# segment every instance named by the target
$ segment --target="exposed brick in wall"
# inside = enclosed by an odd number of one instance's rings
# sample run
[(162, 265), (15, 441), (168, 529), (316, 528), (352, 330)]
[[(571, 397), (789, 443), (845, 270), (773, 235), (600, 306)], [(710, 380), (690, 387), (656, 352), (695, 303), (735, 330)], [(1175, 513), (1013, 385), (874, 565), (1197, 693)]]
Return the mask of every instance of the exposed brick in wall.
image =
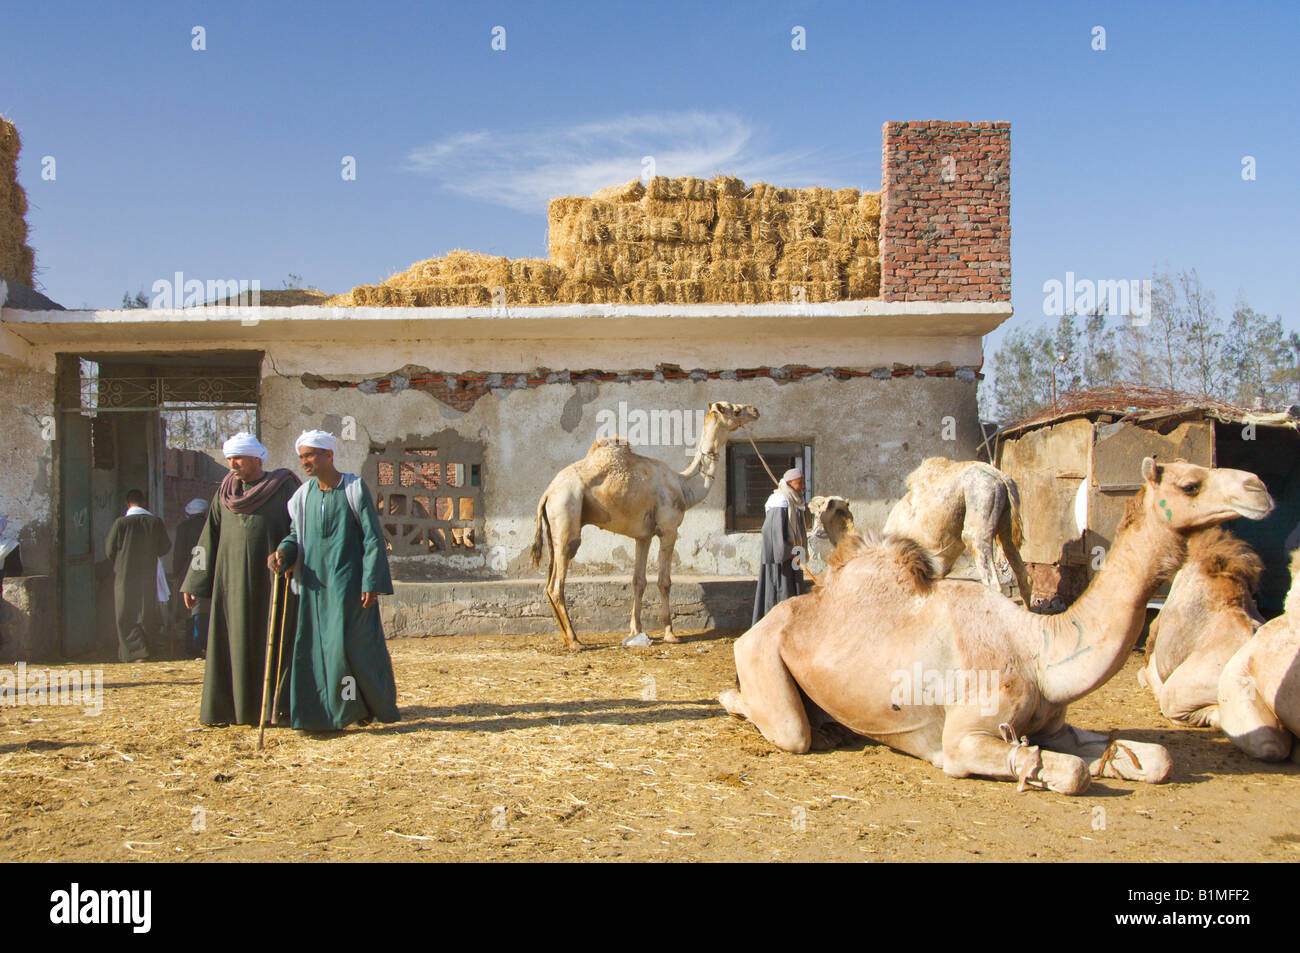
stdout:
[(1009, 214), (1010, 124), (1005, 122), (968, 122), (922, 121), (884, 123), (883, 133), (882, 213), (880, 235), (882, 265), (880, 297), (886, 301), (1008, 301), (1010, 297)]
[(804, 365), (765, 366), (750, 368), (685, 370), (674, 364), (658, 364), (655, 370), (641, 369), (617, 372), (590, 369), (554, 372), (542, 367), (529, 373), (469, 372), (452, 373), (408, 366), (388, 376), (357, 381), (330, 379), (311, 374), (302, 375), (301, 380), (306, 387), (332, 389), (355, 388), (366, 394), (397, 393), (407, 389), (419, 390), (456, 409), (468, 412), (479, 399), (495, 388), (525, 389), (554, 384), (683, 380), (735, 380), (765, 378), (784, 384), (815, 376), (833, 377), (838, 380), (867, 377), (883, 380), (899, 377), (953, 377), (970, 383), (984, 378), (976, 367), (956, 367), (943, 361), (937, 365), (908, 365), (899, 363), (871, 368), (829, 367), (815, 368)]

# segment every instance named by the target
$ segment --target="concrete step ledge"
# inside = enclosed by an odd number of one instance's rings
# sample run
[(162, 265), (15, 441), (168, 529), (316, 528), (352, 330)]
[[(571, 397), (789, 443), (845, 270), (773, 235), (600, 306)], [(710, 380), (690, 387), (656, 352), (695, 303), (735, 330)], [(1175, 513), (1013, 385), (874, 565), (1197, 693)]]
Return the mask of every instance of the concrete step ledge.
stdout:
[[(545, 579), (475, 581), (394, 582), (395, 595), (381, 598), (381, 616), (387, 638), (461, 635), (538, 634), (558, 632), (558, 626), (543, 591)], [(689, 577), (674, 578), (671, 591), (674, 626), (679, 629), (749, 628), (756, 582), (752, 577)], [(566, 602), (570, 618), (577, 632), (622, 632), (629, 627), (633, 592), (629, 576), (571, 576), (566, 583)], [(660, 596), (654, 578), (649, 579), (643, 598), (642, 620), (645, 630), (656, 635), (662, 628)]]

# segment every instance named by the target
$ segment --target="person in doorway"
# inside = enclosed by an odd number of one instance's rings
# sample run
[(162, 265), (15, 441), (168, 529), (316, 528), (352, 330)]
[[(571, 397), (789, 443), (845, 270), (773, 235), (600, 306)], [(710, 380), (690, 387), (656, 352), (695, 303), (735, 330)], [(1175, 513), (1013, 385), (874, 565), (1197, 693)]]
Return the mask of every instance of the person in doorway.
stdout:
[(267, 564), (278, 573), (291, 570), (300, 598), (297, 637), (291, 677), (291, 723), (294, 728), (318, 731), (340, 729), (356, 721), (364, 725), (376, 718), (384, 722), (398, 721), (395, 680), (381, 625), (378, 595), (393, 593), (385, 541), (370, 492), (358, 475), (338, 472), (333, 461), (337, 438), (322, 431), (304, 432), (295, 443), (307, 479), (289, 502), (291, 529)]
[[(288, 469), (264, 470), (268, 451), (252, 434), (238, 433), (224, 443), (223, 452), (230, 467), (210, 507), (182, 587), (187, 608), (195, 609), (202, 598), (211, 599), (200, 723), (206, 725), (261, 724), (268, 624), (273, 579), (264, 568), (269, 554), (289, 530), (288, 502), (301, 481)], [(295, 628), (295, 601), (286, 592), (284, 657), (273, 661), (279, 683), (279, 711), (269, 713), (272, 724), (287, 720), (289, 643)]]
[(802, 593), (803, 565), (807, 557), (807, 538), (804, 517), (804, 480), (801, 471), (793, 468), (786, 471), (777, 487), (765, 503), (765, 515), (762, 531), (760, 570), (755, 597), (751, 624), (755, 624), (779, 602)]
[(107, 538), (107, 554), (114, 564), (115, 619), (119, 642), (119, 659), (124, 662), (138, 662), (148, 658), (161, 640), (164, 624), (163, 607), (171, 597), (161, 558), (170, 551), (172, 544), (162, 520), (145, 509), (145, 496), (140, 490), (130, 490), (126, 497), (126, 514), (114, 521)]
[[(191, 565), (201, 554), (195, 550), (207, 521), (208, 501), (194, 497), (185, 507), (186, 518), (177, 526), (173, 552), (172, 577), (178, 588), (182, 585)], [(211, 600), (200, 596), (192, 608), (188, 606), (189, 600), (181, 593), (184, 616), (185, 647), (194, 657), (203, 657), (206, 647)]]

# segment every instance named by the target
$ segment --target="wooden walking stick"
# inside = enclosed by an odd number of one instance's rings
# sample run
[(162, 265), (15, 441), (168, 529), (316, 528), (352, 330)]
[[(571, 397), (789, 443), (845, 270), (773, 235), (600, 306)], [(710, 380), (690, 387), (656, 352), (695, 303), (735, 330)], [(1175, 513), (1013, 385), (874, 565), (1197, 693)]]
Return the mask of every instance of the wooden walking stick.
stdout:
[(271, 723), (275, 725), (277, 716), (279, 691), (284, 672), (284, 643), (290, 599), (290, 579), (293, 569), (287, 569), (284, 574), (283, 602), (281, 608), (279, 628), (279, 645), (276, 657), (275, 668), (275, 685), (270, 716)]
[(263, 746), (267, 704), (271, 692), (270, 685), (272, 666), (272, 650), (274, 646), (274, 638), (276, 626), (276, 618), (280, 608), (281, 580), (281, 574), (273, 571), (273, 592), (268, 623), (265, 672), (264, 678), (263, 693), (261, 700), (257, 749), (261, 750)]

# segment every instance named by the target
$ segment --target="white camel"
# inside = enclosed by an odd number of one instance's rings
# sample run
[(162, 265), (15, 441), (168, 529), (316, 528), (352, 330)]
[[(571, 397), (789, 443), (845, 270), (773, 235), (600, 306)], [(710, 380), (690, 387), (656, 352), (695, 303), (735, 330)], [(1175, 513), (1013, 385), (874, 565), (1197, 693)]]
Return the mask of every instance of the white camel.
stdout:
[(1030, 581), (1018, 548), (1024, 539), (1017, 486), (1007, 474), (988, 464), (977, 461), (954, 461), (939, 457), (926, 458), (906, 479), (907, 492), (892, 509), (883, 528), (884, 535), (911, 538), (936, 559), (940, 576), (946, 576), (965, 549), (971, 551), (980, 579), (989, 587), (1001, 592), (994, 556), (994, 541), (1000, 546), (1015, 578), (1023, 603), (1029, 607), (1032, 597)]
[(1147, 600), (1186, 558), (1186, 536), (1194, 530), (1241, 516), (1260, 520), (1274, 507), (1262, 481), (1240, 470), (1209, 469), (1180, 461), (1161, 466), (1148, 457), (1142, 464), (1143, 485), (1130, 504), (1104, 567), (1077, 602), (1061, 615), (1036, 615), (993, 590), (973, 582), (938, 578), (930, 557), (909, 539), (889, 537), (879, 543), (846, 536), (830, 562), (835, 571), (813, 592), (783, 601), (738, 640), (734, 649), (739, 688), (722, 694), (719, 700), (730, 713), (748, 719), (777, 747), (796, 754), (809, 751), (813, 736), (804, 697), (847, 729), (928, 761), (955, 778), (976, 775), (1008, 779), (1074, 795), (1086, 789), (1092, 775), (1161, 782), (1172, 768), (1165, 748), (1080, 730), (1065, 722), (1068, 705), (1105, 684), (1125, 664), (1144, 625)]
[(1281, 761), (1289, 756), (1300, 763), (1300, 746), (1294, 743), (1300, 732), (1300, 566), (1300, 549), (1291, 556), (1292, 584), (1287, 596), (1284, 613), (1261, 626), (1250, 640), (1235, 653), (1223, 668), (1218, 686), (1219, 725), (1234, 744), (1252, 757), (1268, 761)]
[(538, 503), (535, 536), (531, 551), (532, 565), (539, 566), (544, 550), (551, 552), (545, 593), (560, 627), (561, 638), (570, 650), (581, 647), (566, 610), (564, 590), (568, 568), (579, 549), (583, 525), (591, 525), (635, 539), (634, 597), (630, 626), (632, 636), (641, 633), (642, 596), (646, 585), (646, 566), (651, 540), (659, 538), (658, 584), (663, 606), (664, 642), (678, 642), (672, 626), (670, 595), (672, 557), (679, 527), (686, 511), (706, 498), (714, 481), (719, 456), (729, 433), (760, 416), (752, 405), (714, 401), (706, 416), (694, 457), (686, 470), (678, 473), (661, 461), (635, 453), (625, 440), (597, 439), (584, 458), (563, 468), (550, 483)]

